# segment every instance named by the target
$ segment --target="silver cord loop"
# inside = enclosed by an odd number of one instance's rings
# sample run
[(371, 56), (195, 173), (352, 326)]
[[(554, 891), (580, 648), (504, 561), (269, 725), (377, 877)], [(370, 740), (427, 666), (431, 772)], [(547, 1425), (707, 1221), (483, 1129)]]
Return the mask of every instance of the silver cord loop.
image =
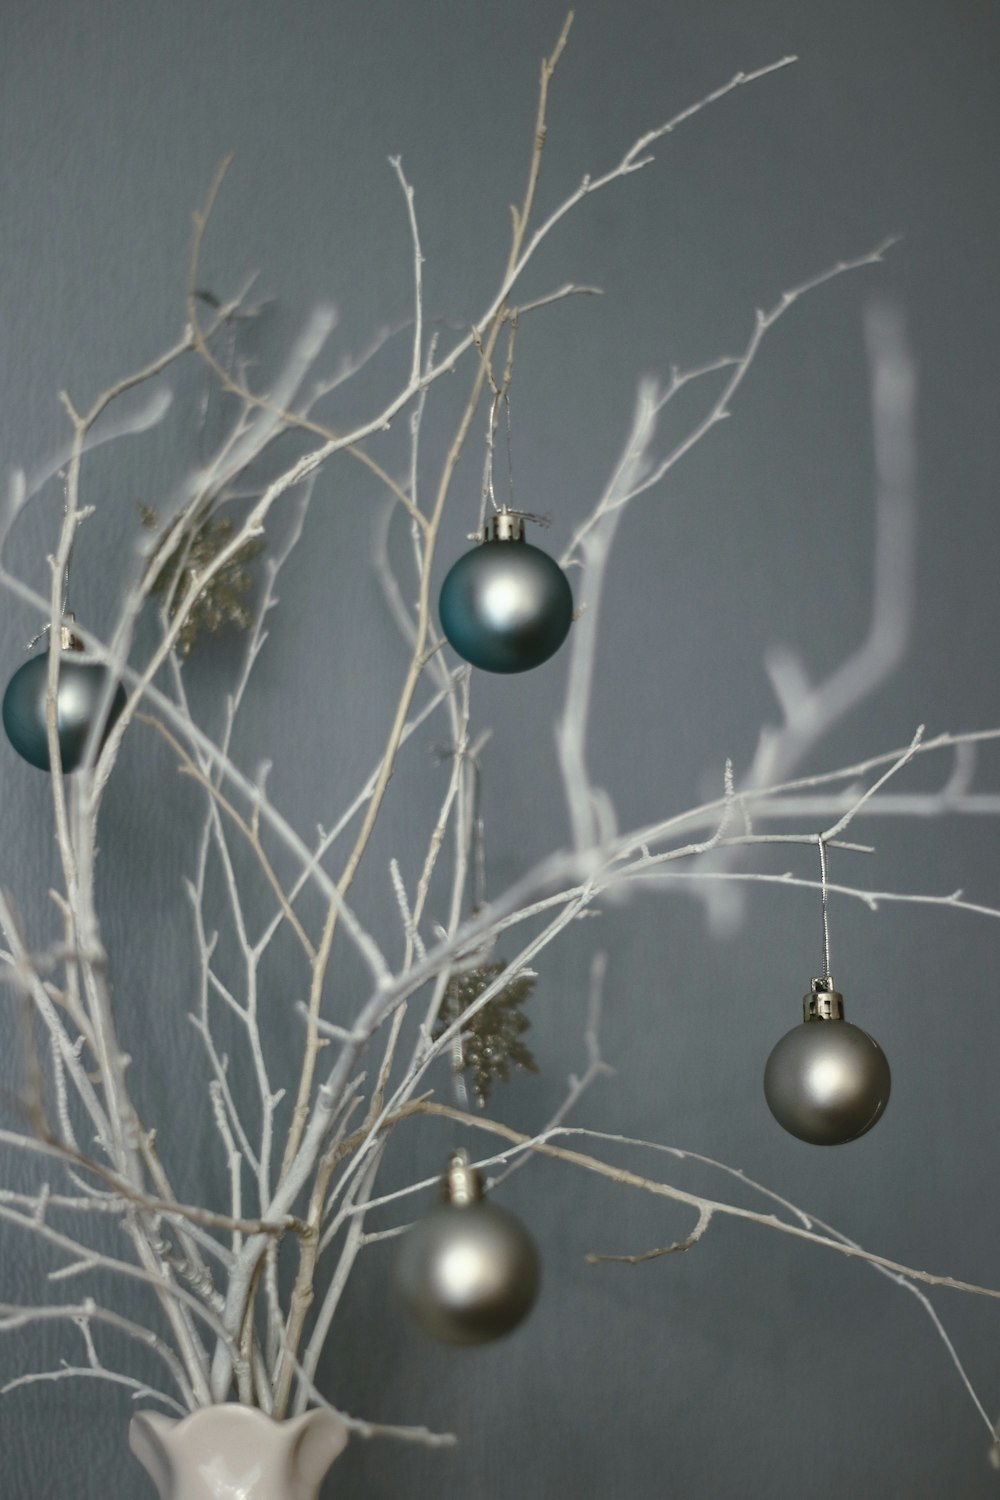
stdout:
[(823, 941), (823, 979), (826, 987), (833, 989), (833, 983), (831, 975), (828, 909), (828, 869), (827, 846), (821, 834), (818, 838), (821, 872), (822, 937)]

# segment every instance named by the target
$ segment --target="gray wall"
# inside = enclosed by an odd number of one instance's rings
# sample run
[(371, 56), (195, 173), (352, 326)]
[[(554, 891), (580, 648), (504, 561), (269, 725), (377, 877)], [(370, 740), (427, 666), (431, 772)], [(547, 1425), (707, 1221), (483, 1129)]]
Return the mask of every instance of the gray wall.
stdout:
[[(905, 310), (921, 372), (919, 605), (907, 661), (886, 690), (821, 749), (820, 769), (906, 742), (919, 721), (934, 731), (996, 724), (997, 229), (997, 7), (935, 0), (800, 5), (788, 0), (583, 4), (554, 88), (542, 203), (614, 160), (635, 135), (735, 72), (796, 51), (800, 64), (718, 106), (662, 146), (655, 166), (585, 206), (530, 274), (534, 292), (569, 278), (603, 285), (605, 298), (551, 308), (525, 328), (512, 398), (518, 502), (551, 513), (554, 551), (597, 494), (623, 439), (638, 375), (728, 352), (782, 288), (896, 230), (906, 237), (885, 266), (826, 287), (779, 327), (725, 426), (629, 515), (612, 569), (595, 701), (594, 771), (616, 796), (622, 823), (687, 806), (717, 781), (725, 754), (744, 767), (775, 708), (761, 663), (766, 647), (789, 642), (819, 676), (863, 636), (871, 592), (872, 462), (862, 325), (866, 301), (888, 294)], [(339, 306), (338, 352), (408, 314), (410, 265), (400, 198), (385, 157), (401, 150), (423, 221), (428, 311), (461, 327), (478, 312), (498, 270), (530, 140), (538, 58), (560, 28), (561, 6), (541, 3), (194, 0), (9, 0), (0, 10), (0, 453), (34, 468), (63, 441), (59, 386), (83, 401), (160, 348), (180, 327), (191, 216), (222, 153), (237, 152), (209, 237), (205, 277), (223, 291), (254, 266), (271, 298), (260, 353), (273, 361), (318, 300)], [(918, 1303), (867, 1268), (746, 1225), (719, 1223), (692, 1253), (636, 1268), (587, 1268), (587, 1250), (640, 1250), (683, 1234), (686, 1216), (541, 1162), (513, 1181), (506, 1199), (532, 1224), (546, 1259), (545, 1297), (513, 1340), (469, 1356), (426, 1348), (384, 1296), (387, 1256), (374, 1249), (358, 1274), (320, 1379), (333, 1400), (371, 1418), (454, 1425), (463, 1445), (446, 1455), (355, 1444), (328, 1487), (337, 1496), (684, 1496), (690, 1500), (989, 1495), (988, 1434)], [(615, 1070), (580, 1111), (592, 1126), (676, 1144), (735, 1164), (885, 1256), (997, 1285), (996, 925), (964, 914), (834, 903), (835, 971), (859, 1019), (878, 1035), (894, 1064), (894, 1101), (875, 1133), (840, 1152), (814, 1152), (777, 1131), (760, 1097), (761, 1065), (816, 968), (818, 909), (805, 893), (761, 887), (748, 895), (743, 928), (717, 941), (690, 896), (636, 897), (549, 950), (532, 1010), (541, 1078), (516, 1082), (498, 1108), (526, 1129), (545, 1121), (581, 1060), (587, 969), (595, 946), (609, 953), (604, 1049)], [(403, 656), (365, 569), (373, 490), (346, 465), (321, 480), (303, 548), (292, 562), (237, 752), (244, 766), (274, 756), (274, 798), (304, 832), (336, 806), (374, 757)], [(191, 967), (182, 879), (200, 806), (159, 747), (137, 731), (125, 754), (103, 826), (103, 901), (115, 988), (138, 1077), (185, 1191), (205, 1191), (211, 1135), (187, 1059)], [(129, 1402), (91, 1382), (19, 1392), (0, 1404), (4, 1496), (150, 1495), (123, 1442)], [(559, 658), (530, 678), (477, 683), (477, 726), (494, 726), (484, 782), (494, 889), (565, 834), (549, 732), (563, 676)], [(130, 564), (135, 501), (162, 502), (197, 455), (189, 421), (204, 384), (194, 369), (177, 375), (177, 415), (152, 439), (96, 455), (86, 482), (100, 510), (79, 548), (76, 609), (99, 630)], [(1000, 905), (993, 823), (870, 822), (877, 858), (839, 873), (875, 888), (951, 892)], [(4, 873), (35, 941), (48, 941), (52, 844), (44, 778), (3, 753)], [(411, 872), (440, 781), (430, 729), (392, 791), (363, 909), (391, 922), (384, 856), (394, 846)], [(999, 1316), (988, 1301), (933, 1296), (992, 1415), (1000, 1411)], [(55, 485), (13, 532), (8, 558), (40, 585), (59, 514)], [(77, 1353), (67, 1330), (0, 1347), (3, 1377)], [(4, 1235), (4, 1297), (43, 1296), (38, 1251)], [(443, 563), (459, 553), (477, 506), (478, 453), (455, 491)], [(237, 657), (224, 640), (194, 663), (195, 690), (209, 711)], [(400, 1141), (389, 1171), (432, 1171), (448, 1141), (439, 1133)], [(0, 601), (9, 671), (36, 623), (8, 597)], [(276, 1047), (303, 981), (273, 972)], [(446, 396), (429, 413), (427, 476), (440, 456), (451, 410)], [(718, 1193), (719, 1179), (676, 1163), (676, 1183)], [(950, 768), (924, 765), (908, 784), (934, 786)], [(996, 785), (997, 755), (983, 754), (980, 784)], [(812, 876), (811, 858), (773, 864)]]

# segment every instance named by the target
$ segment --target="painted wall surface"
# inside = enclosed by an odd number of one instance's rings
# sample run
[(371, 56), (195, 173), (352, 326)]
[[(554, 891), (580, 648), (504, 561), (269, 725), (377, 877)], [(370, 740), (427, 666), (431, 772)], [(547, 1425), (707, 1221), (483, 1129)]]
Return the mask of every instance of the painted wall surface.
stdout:
[[(525, 292), (537, 296), (569, 279), (604, 289), (526, 319), (511, 395), (516, 503), (552, 515), (545, 545), (558, 552), (605, 482), (627, 432), (639, 376), (732, 353), (783, 289), (898, 232), (885, 265), (837, 280), (800, 304), (769, 339), (725, 423), (626, 517), (611, 568), (595, 689), (592, 767), (626, 827), (717, 793), (726, 755), (740, 773), (778, 709), (762, 661), (787, 644), (820, 679), (863, 639), (871, 608), (874, 476), (863, 314), (874, 299), (903, 309), (920, 372), (917, 604), (904, 661), (889, 682), (815, 752), (810, 770), (832, 769), (932, 732), (996, 726), (1000, 294), (997, 265), (1000, 13), (974, 0), (583, 2), (553, 88), (540, 207), (617, 160), (635, 137), (735, 74), (795, 52), (799, 63), (728, 98), (659, 144), (655, 164), (583, 205), (537, 257)], [(499, 272), (530, 149), (538, 64), (564, 18), (553, 0), (285, 0), (9, 0), (0, 10), (0, 454), (33, 473), (67, 440), (59, 388), (82, 402), (159, 351), (181, 329), (192, 217), (223, 154), (236, 153), (207, 237), (202, 278), (222, 295), (259, 268), (261, 373), (275, 368), (315, 305), (332, 301), (340, 315), (326, 368), (410, 315), (411, 265), (404, 206), (387, 157), (401, 152), (421, 218), (427, 310), (448, 333), (478, 317)], [(745, 1223), (718, 1221), (693, 1251), (636, 1267), (586, 1265), (587, 1251), (638, 1252), (683, 1236), (688, 1214), (541, 1161), (512, 1180), (504, 1199), (530, 1223), (545, 1257), (545, 1292), (532, 1320), (511, 1340), (472, 1354), (428, 1348), (386, 1296), (388, 1247), (372, 1247), (353, 1282), (319, 1379), (330, 1399), (359, 1416), (455, 1429), (462, 1443), (450, 1454), (355, 1442), (329, 1482), (330, 1496), (758, 1500), (984, 1497), (995, 1492), (988, 1433), (924, 1307), (873, 1269)], [(542, 1074), (516, 1080), (495, 1107), (517, 1127), (538, 1129), (584, 1065), (588, 970), (595, 948), (608, 953), (602, 1048), (613, 1070), (575, 1114), (593, 1128), (664, 1143), (730, 1163), (873, 1250), (913, 1266), (999, 1287), (997, 921), (959, 911), (833, 899), (834, 971), (858, 1021), (878, 1035), (894, 1066), (894, 1098), (877, 1131), (840, 1151), (814, 1151), (778, 1131), (761, 1099), (761, 1067), (818, 967), (819, 909), (813, 893), (758, 884), (743, 889), (742, 920), (720, 935), (691, 890), (646, 892), (575, 928), (543, 957), (530, 1037)], [(245, 768), (272, 758), (271, 795), (304, 835), (335, 812), (375, 761), (404, 654), (367, 565), (378, 487), (345, 461), (320, 479), (303, 543), (290, 562), (235, 751)], [(202, 804), (159, 740), (135, 729), (104, 812), (101, 898), (114, 985), (135, 1077), (184, 1192), (224, 1190), (191, 1027), (191, 921), (182, 885)], [(493, 727), (483, 769), (490, 886), (498, 890), (567, 833), (551, 735), (565, 674), (559, 657), (533, 675), (477, 682), (476, 728)], [(23, 1388), (0, 1402), (1, 1494), (82, 1499), (153, 1492), (124, 1446), (130, 1396), (90, 1381)], [(139, 502), (162, 506), (199, 455), (196, 425), (207, 377), (192, 364), (176, 373), (173, 415), (149, 438), (99, 449), (84, 478), (95, 505), (74, 569), (76, 611), (100, 633), (133, 563)], [(841, 856), (833, 877), (877, 891), (954, 892), (1000, 907), (995, 818), (868, 821), (875, 856)], [(45, 780), (0, 745), (5, 884), (39, 947), (52, 940), (53, 840)], [(393, 786), (359, 899), (371, 922), (396, 922), (386, 866), (392, 850), (411, 879), (443, 782), (430, 724)], [(1000, 1412), (1000, 1311), (988, 1301), (939, 1290), (929, 1295), (992, 1419)], [(10, 532), (7, 563), (43, 588), (62, 504), (56, 480)], [(46, 1255), (9, 1230), (0, 1241), (3, 1300), (79, 1294), (79, 1283), (45, 1288)], [(761, 1199), (706, 1167), (619, 1148), (614, 1158), (695, 1190), (758, 1206)], [(80, 1356), (71, 1328), (0, 1341), (1, 1379)], [(477, 510), (483, 449), (476, 438), (453, 496), (440, 568), (461, 552)], [(239, 660), (239, 640), (221, 638), (191, 663), (192, 693), (210, 716)], [(267, 979), (275, 1056), (292, 1059), (299, 989), (277, 960)], [(434, 1172), (452, 1137), (414, 1130), (395, 1143), (389, 1180)], [(461, 395), (449, 388), (429, 406), (422, 461), (430, 484)], [(7, 673), (39, 621), (6, 595), (0, 602)], [(404, 365), (398, 340), (342, 411), (365, 411)], [(742, 867), (814, 877), (813, 853), (790, 851)], [(909, 770), (906, 790), (944, 785), (954, 768), (943, 758)], [(10, 1007), (5, 1108), (15, 1113), (20, 1063)], [(349, 1006), (360, 980), (345, 959), (330, 1004)], [(973, 785), (997, 788), (1000, 753), (985, 748)], [(391, 468), (405, 451), (402, 428), (372, 446)], [(24, 1181), (23, 1163), (4, 1160), (6, 1181)]]

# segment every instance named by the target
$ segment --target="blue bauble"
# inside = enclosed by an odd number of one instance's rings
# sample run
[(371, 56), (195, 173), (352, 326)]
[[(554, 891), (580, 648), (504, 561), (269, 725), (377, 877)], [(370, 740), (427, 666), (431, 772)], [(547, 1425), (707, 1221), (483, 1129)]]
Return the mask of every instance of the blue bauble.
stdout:
[[(64, 652), (60, 664), (57, 694), (57, 724), (62, 768), (65, 773), (73, 772), (80, 764), (95, 716), (106, 689), (107, 670), (101, 663), (79, 659), (74, 653)], [(46, 725), (46, 704), (48, 673), (48, 652), (29, 659), (12, 677), (4, 695), (2, 713), (4, 728), (13, 747), (31, 765), (46, 771), (51, 770)], [(120, 682), (115, 689), (104, 732), (105, 736), (125, 706), (126, 694)]]
[(496, 673), (513, 673), (536, 667), (553, 655), (566, 639), (572, 621), (573, 599), (567, 577), (554, 558), (522, 540), (487, 540), (460, 558), (450, 570), (441, 589), (439, 608), (442, 629), (453, 648), (472, 665)]

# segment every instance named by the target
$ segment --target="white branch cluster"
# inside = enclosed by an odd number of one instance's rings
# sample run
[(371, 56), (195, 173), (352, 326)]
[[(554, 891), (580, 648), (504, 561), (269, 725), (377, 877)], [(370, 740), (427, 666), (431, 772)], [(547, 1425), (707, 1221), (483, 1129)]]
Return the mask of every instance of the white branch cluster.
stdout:
[[(51, 1178), (36, 1194), (0, 1193), (0, 1217), (64, 1256), (52, 1283), (119, 1277), (141, 1287), (150, 1304), (142, 1324), (93, 1299), (0, 1309), (0, 1329), (69, 1320), (83, 1337), (83, 1359), (9, 1381), (6, 1392), (38, 1379), (103, 1378), (182, 1411), (235, 1395), (279, 1416), (324, 1398), (315, 1385), (320, 1354), (358, 1255), (390, 1230), (365, 1227), (370, 1212), (416, 1192), (379, 1194), (378, 1177), (389, 1132), (424, 1111), (484, 1123), (428, 1101), (422, 1090), (459, 1055), (466, 1025), (566, 929), (630, 881), (685, 882), (712, 895), (750, 881), (814, 884), (746, 867), (758, 844), (865, 846), (844, 838), (865, 816), (996, 815), (1000, 793), (973, 789), (974, 747), (1000, 734), (936, 735), (822, 776), (798, 774), (816, 741), (876, 691), (901, 658), (913, 610), (914, 374), (899, 321), (883, 310), (869, 322), (876, 463), (874, 605), (867, 639), (818, 685), (789, 651), (767, 658), (782, 723), (762, 729), (753, 761), (739, 776), (729, 764), (718, 798), (678, 813), (659, 808), (644, 826), (622, 832), (610, 792), (594, 784), (587, 764), (595, 658), (606, 570), (620, 519), (727, 416), (766, 336), (801, 300), (836, 278), (879, 263), (889, 242), (807, 278), (754, 317), (738, 351), (639, 385), (632, 423), (607, 483), (575, 530), (562, 562), (579, 568), (584, 609), (573, 628), (556, 746), (567, 806), (567, 843), (483, 901), (478, 773), (488, 736), (474, 729), (472, 673), (448, 663), (433, 621), (428, 588), (450, 478), (481, 405), (501, 389), (492, 368), (500, 336), (534, 308), (587, 289), (570, 285), (517, 307), (518, 282), (537, 249), (585, 197), (649, 164), (651, 147), (716, 99), (792, 61), (738, 77), (633, 144), (615, 168), (582, 182), (539, 224), (532, 223), (547, 87), (566, 34), (543, 68), (537, 140), (507, 267), (474, 328), (443, 351), (425, 329), (416, 196), (397, 157), (391, 163), (404, 195), (415, 272), (410, 371), (395, 395), (348, 432), (326, 429), (315, 410), (382, 350), (392, 331), (325, 380), (313, 373), (337, 321), (328, 308), (314, 315), (265, 395), (216, 353), (220, 337), (246, 309), (241, 292), (201, 323), (194, 276), (209, 209), (199, 216), (187, 323), (177, 344), (80, 413), (66, 397), (73, 441), (60, 459), (67, 501), (45, 598), (0, 565), (3, 584), (35, 607), (58, 641), (74, 539), (92, 508), (82, 500), (86, 458), (98, 442), (127, 441), (163, 417), (170, 400), (162, 379), (181, 357), (200, 356), (236, 402), (223, 440), (195, 472), (141, 561), (106, 640), (79, 624), (87, 649), (111, 668), (105, 706), (118, 679), (128, 687), (127, 706), (103, 744), (96, 733), (72, 781), (60, 772), (55, 704), (60, 652), (50, 652), (49, 734), (54, 818), (61, 864), (57, 933), (47, 954), (31, 952), (19, 926), (15, 894), (0, 896), (6, 978), (32, 1017), (22, 1129), (0, 1131), (0, 1148), (43, 1159)], [(267, 767), (248, 773), (234, 753), (234, 734), (266, 636), (280, 572), (300, 538), (320, 474), (336, 460), (363, 462), (385, 488), (390, 503), (376, 531), (375, 570), (410, 662), (404, 689), (388, 713), (385, 749), (353, 796), (310, 837), (295, 827), (267, 792)], [(94, 880), (100, 807), (124, 737), (153, 728), (205, 798), (186, 882), (199, 979), (189, 1021), (200, 1044), (216, 1148), (229, 1189), (223, 1206), (184, 1203), (176, 1194), (158, 1152), (155, 1126), (133, 1098), (112, 999)], [(504, 1151), (482, 1163), (514, 1170), (540, 1151), (688, 1205), (696, 1224), (674, 1251), (695, 1245), (718, 1214), (735, 1215), (867, 1260), (918, 1296), (988, 1422), (920, 1281), (961, 1285), (872, 1255), (763, 1188), (778, 1212), (752, 1213), (583, 1156), (555, 1143), (585, 1132), (565, 1122), (604, 1067), (596, 1035), (605, 959), (594, 959), (587, 1064), (547, 1127), (531, 1138), (508, 1131)], [(441, 720), (451, 769), (415, 872), (393, 858), (384, 877), (396, 924), (378, 935), (365, 926), (349, 895), (397, 759), (427, 722)], [(197, 722), (177, 641), (198, 600), (248, 543), (266, 533), (270, 548), (242, 665), (214, 727)], [(297, 945), (302, 981), (287, 1011), (302, 1040), (302, 1077), (279, 1082), (261, 1018), (261, 967), (278, 936)], [(422, 422), (443, 376), (468, 370), (468, 401), (440, 475), (428, 482), (420, 448)], [(157, 603), (159, 639), (143, 661), (137, 628), (165, 566), (187, 556), (201, 528), (221, 513), (235, 523), (222, 547)], [(471, 1010), (442, 1030), (436, 1024), (451, 976), (481, 961), (502, 937), (514, 947), (507, 969), (482, 991)], [(135, 1340), (157, 1355), (171, 1390), (160, 1392), (103, 1362), (94, 1339), (98, 1327)], [(363, 445), (407, 412), (410, 450), (404, 479), (392, 478)], [(960, 894), (831, 886), (865, 902), (923, 901), (1000, 916)], [(935, 794), (896, 790), (906, 766), (925, 755), (953, 756), (954, 770)], [(660, 420), (677, 393), (694, 387), (709, 393), (690, 430), (664, 447)], [(328, 979), (346, 944), (360, 960), (370, 991), (354, 1005)], [(0, 548), (21, 508), (53, 480), (52, 472), (14, 478)], [(254, 478), (290, 435), (301, 443), (296, 458), (261, 485)], [(282, 1298), (277, 1263), (284, 1246), (297, 1265), (292, 1298)], [(354, 1427), (434, 1443), (448, 1440), (418, 1428), (378, 1429), (352, 1418)], [(122, 1226), (114, 1254), (87, 1233), (112, 1219)], [(154, 393), (123, 417), (116, 403), (138, 386)], [(391, 529), (408, 527), (407, 565), (401, 573)], [(219, 1036), (237, 1036), (244, 1089)], [(307, 894), (327, 911), (323, 929), (313, 931)], [(263, 888), (271, 915), (253, 926)], [(411, 999), (419, 1006), (412, 1029), (403, 1023)]]

